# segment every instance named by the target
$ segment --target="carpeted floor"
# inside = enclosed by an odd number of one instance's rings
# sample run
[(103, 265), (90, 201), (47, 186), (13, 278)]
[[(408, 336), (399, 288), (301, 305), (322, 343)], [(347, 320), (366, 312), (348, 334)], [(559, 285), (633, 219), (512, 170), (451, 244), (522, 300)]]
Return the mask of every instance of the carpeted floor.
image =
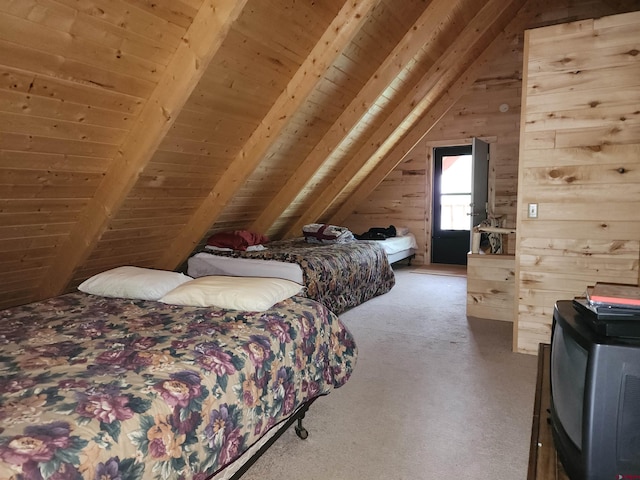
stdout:
[(410, 267), (396, 269), (397, 284), (390, 292), (340, 315), (354, 335), (359, 349), (358, 362), (352, 378), (345, 386), (318, 400), (307, 414), (304, 423), (309, 432), (308, 440), (300, 440), (290, 428), (245, 475), (242, 480), (296, 480), (425, 479), (524, 480), (526, 476), (536, 373), (536, 357), (511, 353), (511, 323), (465, 317), (466, 279), (462, 277), (412, 273)]

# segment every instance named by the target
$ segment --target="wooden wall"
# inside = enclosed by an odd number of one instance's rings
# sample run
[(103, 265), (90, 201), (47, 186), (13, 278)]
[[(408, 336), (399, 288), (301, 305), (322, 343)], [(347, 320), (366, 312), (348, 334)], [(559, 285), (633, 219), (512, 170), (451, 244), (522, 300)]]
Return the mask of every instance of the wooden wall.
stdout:
[(74, 227), (94, 198), (99, 186), (112, 168), (131, 128), (138, 120), (145, 104), (156, 88), (203, 0), (176, 3), (170, 8), (145, 6), (126, 10), (114, 2), (80, 2), (61, 0), (56, 2), (0, 1), (0, 282), (1, 286), (0, 307), (36, 300), (38, 286), (59, 254), (60, 247), (69, 241)]
[(357, 213), (348, 218), (345, 224), (355, 233), (362, 233), (373, 227), (385, 227), (392, 225), (399, 227), (408, 227), (415, 235), (419, 248), (412, 263), (419, 265), (425, 263), (425, 246), (427, 241), (425, 227), (425, 211), (427, 203), (425, 176), (427, 172), (425, 166), (423, 151), (416, 148), (385, 180), (368, 199), (357, 208)]
[(246, 228), (276, 237), (300, 236), (303, 224), (324, 220), (336, 210), (350, 210), (355, 201), (345, 200), (386, 153), (395, 150), (405, 132), (429, 115), (434, 103), (465, 71), (526, 0), (314, 0), (17, 0), (0, 2), (0, 309), (68, 292), (92, 274), (125, 264), (174, 270), (213, 232)]
[[(124, 264), (174, 270), (212, 232), (245, 227), (277, 238), (300, 235), (302, 224), (319, 221), (342, 224), (357, 204), (360, 210), (347, 221), (357, 231), (380, 225), (410, 226), (421, 244), (418, 262), (429, 257), (431, 148), (438, 144), (458, 144), (476, 136), (491, 142), (491, 210), (512, 225), (519, 213), (516, 204), (523, 32), (527, 28), (638, 9), (638, 0), (372, 0), (91, 0), (17, 0), (0, 2), (0, 309), (67, 292), (91, 274)], [(506, 113), (498, 111), (501, 104), (510, 105)]]
[[(470, 144), (472, 137), (478, 137), (490, 143), (490, 164), (489, 193), (490, 213), (504, 217), (505, 226), (514, 227), (516, 220), (517, 173), (520, 111), (523, 28), (516, 27), (513, 31), (509, 29), (501, 40), (490, 47), (489, 56), (476, 72), (477, 76), (468, 88), (459, 92), (459, 97), (452, 107), (416, 145), (392, 173), (342, 222), (356, 231), (375, 226), (385, 226), (391, 224), (409, 226), (418, 239), (419, 249), (415, 264), (430, 263), (432, 155), (433, 148), (439, 146)], [(547, 7), (546, 2), (529, 1), (519, 14), (519, 23), (536, 24)], [(509, 108), (505, 113), (500, 111), (501, 104), (507, 104)], [(514, 248), (515, 240), (509, 243)]]
[[(583, 294), (587, 286), (599, 281), (637, 284), (639, 279), (640, 229), (640, 12), (531, 30), (526, 35), (521, 148), (519, 170), (516, 276), (516, 288), (519, 301), (514, 339), (515, 348), (520, 352), (535, 353), (539, 342), (549, 341), (554, 301)], [(538, 219), (527, 218), (528, 203), (538, 203)]]
[[(560, 43), (574, 49), (590, 38), (589, 55), (554, 55), (544, 65), (536, 52), (536, 69), (549, 68), (549, 73), (537, 72), (536, 83), (526, 91), (535, 97), (535, 109), (527, 113), (525, 130), (533, 158), (523, 165), (519, 161), (524, 30), (497, 49), (473, 85), (410, 153), (391, 176), (384, 180), (344, 223), (362, 229), (370, 225), (409, 224), (418, 236), (421, 249), (417, 259), (429, 263), (432, 147), (469, 143), (475, 135), (490, 142), (490, 211), (507, 219), (507, 227), (517, 226), (520, 241), (518, 307), (514, 349), (535, 354), (538, 342), (548, 340), (551, 310), (556, 299), (579, 295), (586, 285), (599, 279), (634, 283), (638, 281), (638, 241), (640, 237), (639, 180), (638, 119), (638, 33), (640, 29), (636, 26), (619, 27), (621, 33), (613, 34), (613, 26), (597, 32), (583, 33), (577, 41), (569, 42), (564, 39), (541, 43), (554, 53)], [(617, 13), (607, 2), (556, 2), (553, 8), (537, 0), (526, 4), (531, 13), (528, 28)], [(539, 219), (523, 219), (528, 202), (539, 203)], [(558, 74), (558, 80), (548, 88), (546, 99), (538, 95), (543, 87), (540, 78), (551, 81), (551, 74)], [(593, 61), (605, 68), (604, 73), (586, 63), (598, 51), (605, 60)], [(548, 27), (560, 31), (594, 23), (588, 20), (573, 27)], [(509, 253), (516, 253), (516, 241), (509, 241)], [(600, 81), (607, 91), (591, 92)], [(424, 210), (416, 207), (424, 191)], [(510, 107), (504, 114), (498, 108), (503, 103)], [(414, 175), (401, 175), (408, 168)], [(595, 25), (606, 25), (606, 20), (599, 20)], [(591, 103), (584, 109), (586, 97)], [(613, 40), (604, 39), (611, 32)], [(616, 67), (615, 60), (625, 63)], [(409, 208), (409, 198), (415, 208)], [(577, 84), (567, 83), (572, 78)]]
[[(520, 109), (522, 80), (524, 33), (525, 29), (581, 19), (610, 15), (628, 9), (629, 5), (614, 6), (610, 2), (561, 0), (553, 2), (541, 0), (528, 0), (512, 23), (521, 22), (522, 28), (512, 25), (506, 28), (503, 40), (490, 48), (490, 57), (481, 68), (471, 87), (463, 91), (453, 106), (419, 142), (398, 167), (396, 172), (385, 179), (345, 220), (344, 224), (357, 230), (373, 226), (393, 224), (400, 225), (409, 224), (419, 239), (420, 250), (416, 262), (430, 263), (431, 199), (431, 181), (432, 149), (437, 146), (471, 144), (471, 137), (478, 137), (490, 143), (489, 208), (490, 214), (503, 217), (506, 227), (515, 228), (517, 220), (518, 169), (520, 134)], [(515, 237), (508, 241), (508, 253), (515, 253)], [(423, 210), (417, 211), (417, 200), (423, 193), (424, 197)], [(415, 173), (410, 176), (400, 174), (406, 168)], [(499, 111), (502, 104), (509, 106), (506, 112)]]

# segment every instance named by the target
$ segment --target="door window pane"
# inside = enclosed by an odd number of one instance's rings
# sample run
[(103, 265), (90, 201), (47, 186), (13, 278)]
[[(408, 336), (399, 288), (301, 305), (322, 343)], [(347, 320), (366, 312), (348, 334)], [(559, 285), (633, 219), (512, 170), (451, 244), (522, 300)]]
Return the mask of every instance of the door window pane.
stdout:
[(440, 230), (469, 230), (470, 225), (472, 178), (472, 155), (457, 155), (455, 156), (443, 156), (442, 160), (441, 191), (440, 203), (441, 205)]
[(440, 230), (469, 230), (470, 226), (470, 210), (471, 194), (446, 195), (441, 195), (441, 205)]
[(472, 190), (472, 155), (459, 155), (457, 156), (444, 156), (442, 160), (441, 193), (446, 194), (459, 193), (470, 194)]

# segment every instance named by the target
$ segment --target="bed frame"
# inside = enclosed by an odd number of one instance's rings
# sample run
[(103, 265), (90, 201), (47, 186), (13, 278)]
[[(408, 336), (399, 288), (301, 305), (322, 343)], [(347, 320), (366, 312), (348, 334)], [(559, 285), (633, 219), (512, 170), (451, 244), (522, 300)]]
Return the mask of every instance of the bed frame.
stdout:
[[(300, 439), (305, 440), (308, 438), (308, 431), (303, 427), (302, 422), (306, 413), (315, 400), (320, 397), (314, 397), (301, 405), (290, 417), (275, 427), (276, 431), (265, 441), (259, 447), (255, 452), (251, 453), (247, 459), (228, 480), (239, 480), (255, 463), (285, 432), (292, 425), (296, 423), (294, 428), (296, 434)], [(241, 457), (235, 461), (240, 463), (243, 457)], [(211, 478), (214, 479), (220, 472)], [(260, 440), (256, 445), (260, 445)], [(246, 452), (249, 453), (251, 449)]]
[(407, 259), (407, 265), (410, 266), (412, 260), (415, 256), (415, 249), (409, 249), (391, 254), (387, 254), (390, 265), (401, 261)]

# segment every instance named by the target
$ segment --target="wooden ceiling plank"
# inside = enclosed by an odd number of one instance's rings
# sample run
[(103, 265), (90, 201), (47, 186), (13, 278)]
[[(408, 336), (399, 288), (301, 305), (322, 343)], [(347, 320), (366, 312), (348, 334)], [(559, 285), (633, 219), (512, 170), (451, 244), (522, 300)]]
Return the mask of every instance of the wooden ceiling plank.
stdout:
[(90, 107), (86, 105), (77, 104), (70, 101), (65, 101), (9, 90), (4, 90), (0, 85), (0, 111), (15, 114), (28, 114), (44, 118), (57, 119), (102, 127), (119, 128), (128, 121), (130, 116), (113, 111)]
[[(120, 0), (93, 0), (89, 1), (67, 0), (56, 0), (57, 3), (61, 3), (77, 10), (82, 14), (88, 15), (114, 25), (121, 29), (130, 31), (171, 48), (178, 44), (185, 33), (186, 29), (139, 8), (128, 8), (127, 2)], [(220, 8), (224, 9), (226, 4), (221, 4)], [(209, 3), (204, 1), (203, 6)]]
[(346, 2), (289, 82), (287, 86), (243, 147), (185, 227), (181, 231), (165, 254), (157, 263), (158, 268), (173, 269), (185, 259), (220, 215), (227, 204), (259, 164), (264, 155), (273, 144), (295, 113), (310, 95), (323, 76), (366, 21), (369, 13), (374, 6), (378, 4), (378, 0), (361, 0)]
[(501, 0), (493, 0), (486, 3), (447, 50), (416, 84), (412, 95), (408, 96), (392, 113), (383, 125), (372, 134), (369, 142), (347, 161), (335, 179), (323, 191), (322, 196), (315, 196), (315, 200), (286, 231), (285, 237), (299, 236), (302, 228), (305, 224), (318, 221), (321, 217), (333, 204), (350, 182), (368, 162), (376, 163), (386, 156), (407, 133), (415, 131), (413, 127), (435, 101), (444, 96), (448, 96), (448, 89), (465, 70), (459, 67), (466, 62), (471, 63), (473, 55), (485, 50), (490, 41), (487, 37), (499, 22), (506, 24), (525, 0), (514, 0), (506, 3)]
[(343, 112), (308, 156), (304, 159), (251, 226), (251, 230), (259, 232), (267, 232), (323, 164), (327, 157), (353, 129), (366, 114), (369, 106), (373, 103), (419, 51), (433, 40), (440, 29), (440, 25), (446, 18), (451, 8), (451, 0), (433, 0), (403, 38), (388, 56), (350, 104)]
[(34, 135), (7, 133), (0, 131), (0, 143), (3, 147), (3, 150), (28, 151), (43, 153), (84, 156), (106, 158), (111, 158), (116, 154), (117, 146), (90, 142), (65, 139), (59, 139)]
[(495, 38), (488, 47), (476, 59), (448, 90), (446, 95), (442, 96), (420, 120), (413, 129), (375, 168), (356, 188), (348, 197), (328, 221), (334, 223), (341, 224), (353, 211), (355, 206), (361, 204), (375, 189), (406, 157), (414, 147), (418, 143), (437, 125), (439, 121), (454, 105), (460, 97), (466, 93), (476, 80), (483, 72), (488, 62), (516, 35), (520, 35), (535, 14), (525, 4), (518, 12), (507, 26)]
[(25, 47), (54, 55), (64, 51), (64, 57), (98, 68), (105, 68), (123, 75), (133, 76), (150, 81), (157, 81), (162, 71), (161, 66), (140, 57), (132, 57), (119, 51), (85, 39), (72, 36), (65, 32), (42, 26), (41, 24), (6, 14), (0, 13), (0, 38), (8, 42), (15, 42)]
[[(104, 173), (111, 162), (111, 158), (87, 157), (55, 153), (32, 152), (26, 151), (14, 151), (4, 149), (0, 151), (0, 168), (15, 168), (30, 169), (46, 171), (69, 171), (79, 173)], [(2, 205), (4, 199), (0, 199), (0, 205)]]
[(53, 100), (69, 102), (91, 108), (122, 113), (125, 116), (138, 114), (142, 107), (143, 99), (93, 86), (89, 86), (62, 79), (55, 78), (15, 69), (2, 65), (0, 69), (0, 88), (28, 94), (33, 97), (41, 97)]
[(107, 173), (81, 218), (73, 228), (68, 240), (61, 248), (39, 288), (39, 297), (44, 298), (57, 295), (62, 292), (71, 279), (76, 268), (88, 258), (114, 215), (136, 183), (138, 177), (150, 159), (201, 77), (208, 64), (228, 33), (232, 24), (243, 9), (247, 0), (206, 0), (203, 4), (156, 87), (120, 148), (115, 162)]
[(169, 22), (180, 26), (184, 28), (188, 28), (192, 21), (198, 9), (187, 5), (177, 0), (129, 0), (129, 2), (140, 8), (160, 17)]
[(125, 136), (126, 131), (122, 129), (85, 124), (78, 122), (43, 117), (29, 116), (22, 114), (7, 113), (0, 111), (0, 130), (4, 133), (28, 135), (37, 135), (43, 137), (74, 140), (116, 145), (120, 144)]

